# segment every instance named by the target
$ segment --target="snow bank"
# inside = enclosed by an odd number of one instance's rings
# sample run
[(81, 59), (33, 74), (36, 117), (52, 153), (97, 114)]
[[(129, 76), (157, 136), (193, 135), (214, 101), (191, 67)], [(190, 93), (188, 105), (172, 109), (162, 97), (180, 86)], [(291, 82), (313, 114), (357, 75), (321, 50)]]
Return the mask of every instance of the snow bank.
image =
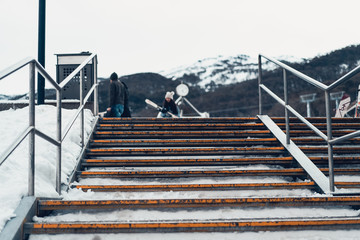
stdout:
[[(14, 217), (14, 211), (20, 202), (21, 198), (27, 195), (28, 191), (28, 148), (29, 142), (27, 137), (4, 163), (0, 168), (0, 232), (8, 220)], [(35, 147), (35, 195), (40, 197), (59, 197), (55, 189), (56, 147), (39, 137), (35, 137)], [(0, 155), (4, 154), (5, 151), (17, 137), (21, 133), (27, 128), (29, 121), (28, 115), (29, 111), (28, 107), (15, 110), (12, 109), (0, 112)], [(62, 146), (62, 183), (66, 183), (68, 177), (71, 173), (81, 150), (80, 139), (80, 121), (77, 120), (65, 139)], [(47, 105), (36, 106), (36, 128), (48, 135), (56, 139), (56, 107)], [(85, 110), (85, 133), (87, 137), (91, 130), (91, 124), (94, 118), (90, 110)], [(63, 130), (72, 119), (76, 111), (62, 109)]]

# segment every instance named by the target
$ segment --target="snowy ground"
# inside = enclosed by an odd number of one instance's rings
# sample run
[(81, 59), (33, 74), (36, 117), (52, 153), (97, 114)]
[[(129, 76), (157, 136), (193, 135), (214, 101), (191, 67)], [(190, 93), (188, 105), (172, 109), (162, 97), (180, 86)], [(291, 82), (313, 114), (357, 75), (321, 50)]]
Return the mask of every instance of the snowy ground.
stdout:
[[(29, 142), (27, 138), (0, 167), (0, 232), (7, 220), (14, 217), (14, 211), (20, 202), (21, 198), (27, 195), (28, 191), (28, 148)], [(36, 157), (35, 180), (35, 192), (36, 196), (59, 197), (55, 189), (56, 147), (39, 137), (35, 137), (36, 146), (35, 153)], [(0, 154), (1, 156), (19, 134), (27, 128), (29, 120), (29, 109), (27, 107), (22, 109), (2, 111), (0, 113)], [(62, 159), (62, 182), (67, 183), (67, 177), (71, 174), (81, 149), (80, 142), (80, 132), (79, 121), (76, 121), (74, 126), (67, 136), (63, 144)], [(36, 106), (36, 128), (54, 138), (56, 138), (56, 107), (46, 105)], [(63, 131), (75, 115), (76, 110), (70, 110), (62, 109)], [(85, 117), (86, 135), (91, 131), (91, 124), (94, 118), (89, 110), (85, 110)]]

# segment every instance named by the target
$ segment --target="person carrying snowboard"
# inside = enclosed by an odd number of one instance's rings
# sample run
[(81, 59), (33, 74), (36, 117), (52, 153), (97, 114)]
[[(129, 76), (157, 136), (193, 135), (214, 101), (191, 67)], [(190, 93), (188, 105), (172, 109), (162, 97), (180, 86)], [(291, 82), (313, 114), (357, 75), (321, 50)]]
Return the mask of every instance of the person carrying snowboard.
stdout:
[(179, 117), (179, 111), (177, 106), (176, 105), (175, 101), (173, 100), (174, 92), (172, 91), (170, 92), (166, 92), (165, 98), (163, 104), (163, 106), (161, 110), (161, 117), (172, 117), (166, 112), (170, 112), (175, 115)]

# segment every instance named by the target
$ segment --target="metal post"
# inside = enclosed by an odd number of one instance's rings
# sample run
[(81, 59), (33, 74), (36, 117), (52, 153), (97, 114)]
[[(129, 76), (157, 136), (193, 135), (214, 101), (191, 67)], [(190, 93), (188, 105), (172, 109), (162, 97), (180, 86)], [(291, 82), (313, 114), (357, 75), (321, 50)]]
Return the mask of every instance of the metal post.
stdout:
[[(29, 137), (29, 162), (28, 191), (28, 195), (30, 196), (34, 196), (35, 191), (34, 186), (35, 188), (35, 130), (33, 129), (30, 134)], [(35, 62), (31, 62), (29, 68), (29, 126), (31, 127), (35, 127)]]
[(330, 191), (333, 192), (335, 191), (334, 180), (334, 175), (333, 156), (333, 147), (329, 142), (331, 139), (332, 141), (332, 129), (331, 112), (330, 99), (330, 95), (328, 91), (325, 91), (326, 114), (327, 126), (328, 147), (328, 157), (329, 171), (329, 175)]
[(56, 96), (57, 98), (57, 140), (60, 144), (57, 148), (56, 170), (56, 190), (59, 195), (61, 195), (61, 170), (62, 142), (62, 120), (61, 122), (62, 116), (62, 109), (61, 111), (62, 105), (62, 101), (61, 103), (62, 95), (61, 90), (57, 90)]
[(310, 103), (308, 100), (307, 105), (307, 117), (311, 117), (311, 112)]
[[(46, 12), (46, 0), (39, 0), (39, 10), (38, 31), (38, 61), (45, 69), (45, 32)], [(45, 93), (45, 81), (44, 77), (40, 74), (38, 74), (38, 99), (37, 103), (40, 104), (44, 104)]]
[(289, 113), (287, 108), (288, 104), (288, 91), (287, 78), (286, 71), (287, 70), (283, 69), (283, 73), (284, 87), (284, 92), (285, 110), (285, 114), (286, 132), (286, 144), (290, 144), (290, 134), (289, 117)]
[[(97, 116), (99, 112), (98, 101), (98, 86), (96, 86), (94, 92), (94, 115)], [(93, 66), (94, 74), (93, 72), (94, 80), (94, 84), (97, 84), (97, 57), (96, 55), (93, 59)]]
[[(81, 144), (82, 149), (84, 146), (84, 109), (83, 107), (81, 111), (80, 122), (80, 128)], [(83, 106), (83, 89), (84, 73), (84, 69), (81, 69), (80, 74), (80, 106)]]
[(258, 86), (259, 102), (259, 115), (262, 115), (262, 98), (261, 89), (260, 85), (262, 84), (262, 68), (261, 55), (259, 55), (258, 58)]

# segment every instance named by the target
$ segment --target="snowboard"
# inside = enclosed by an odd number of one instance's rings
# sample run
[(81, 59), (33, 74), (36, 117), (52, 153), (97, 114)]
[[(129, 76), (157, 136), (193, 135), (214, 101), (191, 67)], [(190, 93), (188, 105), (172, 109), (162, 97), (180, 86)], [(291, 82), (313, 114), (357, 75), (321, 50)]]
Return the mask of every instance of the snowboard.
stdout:
[(355, 116), (353, 117), (360, 117), (360, 84), (359, 84), (357, 97), (357, 101), (355, 107), (356, 105), (355, 110)]
[[(145, 99), (145, 102), (149, 105), (155, 108), (159, 111), (161, 111), (162, 108), (160, 106), (148, 99)], [(172, 116), (170, 117), (177, 118), (179, 117), (177, 116), (172, 113), (168, 111), (167, 113), (170, 115)]]
[(344, 95), (341, 100), (339, 104), (338, 109), (336, 111), (335, 117), (344, 117), (348, 110), (349, 104), (350, 106), (351, 99), (349, 95), (345, 94)]

